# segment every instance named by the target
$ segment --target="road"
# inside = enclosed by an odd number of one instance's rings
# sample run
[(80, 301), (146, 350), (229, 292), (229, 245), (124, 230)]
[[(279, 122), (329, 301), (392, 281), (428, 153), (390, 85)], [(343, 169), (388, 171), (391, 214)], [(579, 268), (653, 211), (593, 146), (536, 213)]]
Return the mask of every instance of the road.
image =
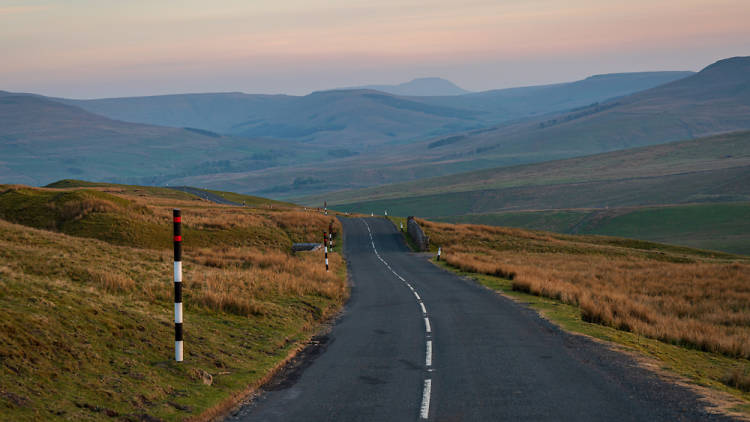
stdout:
[(422, 255), (409, 252), (396, 228), (383, 218), (343, 219), (345, 237), (344, 248), (352, 284), (351, 298), (342, 315), (324, 341), (324, 347), (295, 372), (262, 393), (230, 418), (235, 421), (433, 421), (560, 420), (581, 421), (730, 420), (704, 412), (697, 396), (689, 390), (664, 381), (634, 363), (630, 358), (585, 338), (564, 333), (528, 309), (477, 284), (436, 267)]
[(209, 192), (196, 188), (185, 186), (176, 186), (168, 188), (180, 191), (192, 194), (212, 202), (220, 204), (228, 205), (241, 206), (242, 204), (231, 201), (224, 198), (216, 194)]

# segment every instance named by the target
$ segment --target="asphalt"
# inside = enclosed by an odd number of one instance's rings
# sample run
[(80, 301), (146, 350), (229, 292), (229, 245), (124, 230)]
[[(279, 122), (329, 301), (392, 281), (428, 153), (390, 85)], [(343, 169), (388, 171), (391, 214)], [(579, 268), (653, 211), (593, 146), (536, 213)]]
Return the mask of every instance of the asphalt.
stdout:
[(382, 218), (342, 219), (345, 234), (344, 249), (352, 286), (351, 299), (329, 333), (319, 337), (296, 366), (268, 385), (260, 394), (228, 419), (238, 421), (421, 421), (468, 421), (527, 420), (532, 421), (623, 421), (732, 420), (706, 411), (698, 396), (687, 388), (661, 380), (655, 374), (638, 366), (631, 358), (592, 340), (563, 332), (528, 309), (473, 282), (447, 272), (430, 263), (424, 255), (411, 253), (394, 225)]
[(228, 205), (241, 206), (242, 204), (228, 200), (218, 195), (199, 189), (191, 187), (185, 186), (175, 186), (173, 187), (168, 187), (171, 189), (180, 191), (192, 194), (212, 202), (220, 204)]

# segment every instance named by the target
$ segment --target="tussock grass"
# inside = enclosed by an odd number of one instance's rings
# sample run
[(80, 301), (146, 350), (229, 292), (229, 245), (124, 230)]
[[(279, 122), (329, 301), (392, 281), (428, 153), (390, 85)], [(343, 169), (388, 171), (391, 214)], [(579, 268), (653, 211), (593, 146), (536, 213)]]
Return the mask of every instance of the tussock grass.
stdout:
[(743, 368), (737, 368), (727, 373), (722, 379), (725, 384), (738, 389), (746, 392), (750, 392), (750, 366)]
[(580, 307), (584, 321), (606, 325), (670, 343), (745, 359), (750, 358), (750, 262), (744, 258), (729, 259), (727, 254), (715, 254), (716, 258), (709, 252), (621, 239), (586, 236), (567, 236), (498, 227), (442, 224), (422, 221), (435, 245), (442, 245), (446, 262), (462, 270), (514, 279), (512, 285), (515, 290), (554, 299)]
[[(471, 274), (483, 284), (529, 304), (566, 329), (622, 344), (631, 349), (660, 360), (663, 366), (693, 380), (698, 384), (728, 392), (747, 403), (750, 391), (750, 261), (744, 257), (633, 240), (593, 236), (570, 236), (498, 227), (444, 224), (420, 221), (436, 247), (443, 246), (443, 264), (465, 274)], [(746, 414), (750, 408), (745, 404), (732, 409)]]
[[(127, 420), (180, 420), (195, 417), (260, 380), (341, 306), (348, 295), (342, 256), (329, 252), (332, 271), (326, 273), (321, 252), (290, 254), (292, 241), (320, 241), (320, 234), (329, 227), (330, 218), (285, 207), (225, 207), (161, 191), (99, 187), (67, 190), (5, 186), (0, 191), (0, 414), (13, 420), (92, 420), (108, 418)], [(171, 210), (175, 206), (183, 209), (184, 258), (185, 363), (173, 364), (173, 308)], [(214, 376), (212, 386), (205, 385), (195, 374), (204, 371)]]

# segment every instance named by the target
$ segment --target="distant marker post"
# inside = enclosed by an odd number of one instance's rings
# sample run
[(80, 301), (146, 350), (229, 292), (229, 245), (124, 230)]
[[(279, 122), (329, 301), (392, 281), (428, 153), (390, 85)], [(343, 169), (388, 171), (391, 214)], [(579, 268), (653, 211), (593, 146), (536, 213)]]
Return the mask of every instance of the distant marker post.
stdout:
[(441, 247), (439, 247), (437, 253), (437, 261), (440, 261), (441, 253)]
[(175, 362), (183, 362), (183, 319), (182, 296), (182, 259), (181, 211), (178, 209), (173, 209), (173, 232), (174, 254), (174, 311), (175, 333)]
[(327, 242), (328, 240), (326, 232), (323, 232), (323, 238), (325, 262), (326, 271), (329, 271), (328, 250), (328, 244)]

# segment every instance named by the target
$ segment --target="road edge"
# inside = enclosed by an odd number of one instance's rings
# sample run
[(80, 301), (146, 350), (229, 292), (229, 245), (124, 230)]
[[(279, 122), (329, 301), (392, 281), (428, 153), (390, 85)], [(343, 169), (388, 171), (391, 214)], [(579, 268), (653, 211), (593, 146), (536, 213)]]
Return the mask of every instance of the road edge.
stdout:
[(599, 338), (583, 333), (566, 329), (557, 321), (549, 317), (543, 310), (535, 309), (521, 299), (507, 294), (501, 290), (497, 290), (483, 284), (478, 280), (470, 275), (448, 266), (439, 264), (430, 256), (422, 254), (425, 259), (438, 268), (451, 273), (465, 280), (511, 301), (523, 309), (532, 313), (561, 332), (573, 336), (580, 337), (601, 345), (612, 351), (626, 356), (632, 359), (639, 367), (652, 373), (665, 382), (673, 384), (689, 389), (701, 398), (707, 404), (703, 407), (706, 412), (734, 418), (738, 420), (750, 422), (750, 414), (732, 410), (733, 407), (747, 406), (748, 403), (726, 392), (698, 384), (685, 376), (665, 368), (657, 358), (633, 350), (622, 344)]

